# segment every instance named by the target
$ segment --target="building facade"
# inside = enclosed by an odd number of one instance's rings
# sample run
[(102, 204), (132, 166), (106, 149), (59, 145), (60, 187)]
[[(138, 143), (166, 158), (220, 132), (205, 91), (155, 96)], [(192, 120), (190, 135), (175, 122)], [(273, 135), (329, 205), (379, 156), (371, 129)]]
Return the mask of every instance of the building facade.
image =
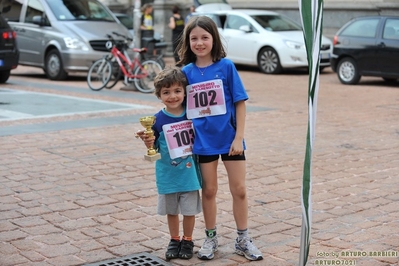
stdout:
[[(399, 15), (399, 0), (349, 0), (345, 1), (341, 0), (324, 0), (323, 25), (323, 34), (327, 37), (332, 38), (337, 30), (352, 18), (368, 15), (377, 15), (382, 14)], [(172, 14), (171, 10), (174, 5), (178, 5), (182, 10), (184, 16), (188, 13), (189, 7), (193, 4), (193, 0), (99, 0), (109, 6), (111, 10), (127, 13), (133, 15), (133, 9), (136, 4), (152, 3), (154, 6), (154, 21), (155, 25), (154, 30), (164, 36), (165, 41), (169, 44), (171, 43), (171, 31), (168, 27), (169, 18)], [(288, 16), (296, 21), (300, 23), (299, 5), (298, 0), (252, 0), (248, 1), (238, 0), (226, 0), (234, 8), (261, 9), (265, 9), (275, 11)]]

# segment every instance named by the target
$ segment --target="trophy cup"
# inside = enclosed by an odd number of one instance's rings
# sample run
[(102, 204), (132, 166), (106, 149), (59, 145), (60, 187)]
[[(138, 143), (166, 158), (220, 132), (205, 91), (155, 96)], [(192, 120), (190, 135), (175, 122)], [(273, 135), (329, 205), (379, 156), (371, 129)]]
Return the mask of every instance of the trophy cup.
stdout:
[[(141, 117), (140, 120), (141, 125), (145, 128), (144, 134), (148, 137), (150, 137), (150, 138), (154, 136), (154, 131), (152, 130), (152, 126), (154, 125), (156, 118), (155, 116), (144, 116), (146, 117)], [(148, 154), (144, 155), (144, 159), (148, 161), (155, 161), (161, 158), (161, 157), (160, 153), (157, 153), (157, 152), (152, 145), (149, 149), (148, 147), (147, 153)]]

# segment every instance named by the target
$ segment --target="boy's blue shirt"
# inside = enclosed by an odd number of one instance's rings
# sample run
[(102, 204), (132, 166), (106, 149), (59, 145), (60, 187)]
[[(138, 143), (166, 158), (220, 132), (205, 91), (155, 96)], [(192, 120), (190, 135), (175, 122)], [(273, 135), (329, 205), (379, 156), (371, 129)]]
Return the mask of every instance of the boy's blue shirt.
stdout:
[(159, 194), (168, 194), (172, 193), (193, 191), (201, 189), (201, 183), (198, 165), (194, 156), (188, 156), (172, 159), (170, 157), (164, 133), (162, 127), (164, 125), (187, 120), (186, 112), (179, 116), (175, 116), (162, 109), (155, 115), (156, 121), (153, 126), (154, 134), (156, 138), (155, 144), (158, 149), (158, 151), (161, 155), (161, 159), (156, 161), (156, 183)]

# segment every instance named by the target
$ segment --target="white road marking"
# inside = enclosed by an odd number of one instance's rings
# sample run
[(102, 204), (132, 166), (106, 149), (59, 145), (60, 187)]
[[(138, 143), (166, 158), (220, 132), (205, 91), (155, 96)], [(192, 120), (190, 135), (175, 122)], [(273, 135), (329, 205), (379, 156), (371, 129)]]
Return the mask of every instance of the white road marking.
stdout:
[[(26, 95), (30, 94), (43, 95), (54, 97), (64, 98), (77, 101), (84, 102), (103, 104), (119, 106), (114, 108), (110, 107), (102, 109), (100, 104), (96, 110), (92, 111), (80, 111), (75, 112), (66, 110), (66, 111), (61, 113), (45, 114), (38, 115), (4, 109), (7, 108), (8, 103), (3, 103), (0, 107), (4, 108), (0, 110), (0, 121), (4, 121), (24, 119), (33, 119), (55, 117), (59, 117), (80, 114), (91, 114), (104, 113), (118, 111), (140, 109), (155, 109), (152, 106), (135, 104), (116, 102), (95, 99), (83, 98), (78, 97), (47, 93), (35, 92), (19, 90), (10, 89), (6, 88), (0, 88), (0, 94), (7, 95), (15, 95), (17, 94), (21, 95), (25, 94)], [(2, 99), (6, 98), (0, 96), (0, 104)]]

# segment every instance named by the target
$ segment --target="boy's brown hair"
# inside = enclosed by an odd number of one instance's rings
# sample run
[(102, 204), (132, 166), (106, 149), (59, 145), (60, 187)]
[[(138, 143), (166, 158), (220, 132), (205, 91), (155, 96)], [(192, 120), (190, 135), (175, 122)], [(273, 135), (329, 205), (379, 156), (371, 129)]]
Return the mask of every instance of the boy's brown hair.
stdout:
[(172, 67), (167, 67), (164, 69), (159, 73), (157, 75), (154, 80), (155, 91), (155, 95), (159, 98), (160, 96), (160, 92), (162, 88), (169, 88), (173, 85), (175, 84), (180, 85), (185, 89), (188, 84), (187, 78), (180, 68), (170, 66)]

